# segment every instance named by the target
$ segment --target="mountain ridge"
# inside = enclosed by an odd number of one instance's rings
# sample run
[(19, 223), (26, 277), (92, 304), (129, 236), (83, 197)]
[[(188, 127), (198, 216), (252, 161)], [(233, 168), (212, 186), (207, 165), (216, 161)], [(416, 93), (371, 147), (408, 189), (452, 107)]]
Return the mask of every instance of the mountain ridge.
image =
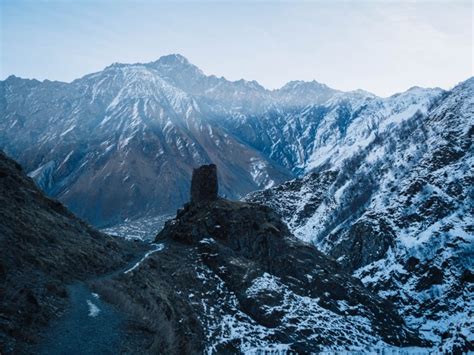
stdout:
[[(447, 90), (439, 87), (421, 87), (417, 85), (412, 86), (403, 91), (394, 93), (390, 95), (382, 97), (361, 88), (344, 91), (334, 89), (325, 84), (314, 79), (308, 80), (291, 80), (277, 88), (269, 89), (264, 86), (255, 80), (249, 80), (242, 78), (234, 80), (227, 79), (223, 76), (219, 77), (213, 74), (207, 75), (198, 67), (192, 63), (184, 56), (178, 53), (171, 53), (173, 54), (164, 55), (155, 60), (144, 62), (127, 63), (123, 62), (114, 62), (104, 67), (101, 70), (83, 75), (69, 81), (59, 80), (51, 80), (46, 78), (42, 80), (34, 78), (24, 78), (15, 74), (11, 74), (1, 81), (5, 81), (13, 79), (18, 79), (36, 81), (41, 83), (46, 82), (70, 84), (87, 76), (99, 73), (105, 70), (116, 67), (135, 66), (139, 66), (152, 67), (157, 64), (165, 62), (172, 63), (179, 63), (195, 69), (200, 74), (205, 77), (216, 79), (222, 79), (230, 83), (237, 83), (242, 82), (255, 84), (262, 89), (268, 92), (278, 92), (298, 84), (308, 85), (313, 84), (340, 92), (344, 92), (348, 93), (353, 92), (362, 92), (382, 98), (388, 98), (410, 90), (414, 88), (434, 89)], [(173, 58), (177, 58), (174, 61)]]
[[(69, 83), (27, 80), (12, 77), (0, 83), (0, 146), (22, 164), (48, 194), (61, 200), (77, 214), (98, 226), (116, 224), (127, 218), (169, 213), (184, 203), (192, 168), (211, 161), (220, 165), (223, 194), (231, 198), (239, 198), (250, 192), (277, 184), (315, 169), (319, 157), (329, 155), (334, 162), (343, 152), (337, 153), (338, 142), (347, 136), (346, 130), (357, 117), (363, 117), (366, 122), (377, 124), (392, 116), (402, 120), (415, 114), (417, 109), (426, 107), (441, 94), (441, 90), (421, 89), (383, 99), (363, 91), (341, 92), (316, 82), (292, 82), (290, 92), (282, 89), (270, 91), (253, 82), (228, 80), (206, 75), (183, 57), (166, 56), (153, 62), (141, 64), (114, 64), (99, 72), (86, 75)], [(360, 142), (368, 141), (372, 127), (362, 128)], [(346, 146), (349, 151), (357, 147), (352, 143)], [(96, 202), (92, 203), (83, 196), (91, 196)], [(170, 179), (176, 171), (176, 179)]]

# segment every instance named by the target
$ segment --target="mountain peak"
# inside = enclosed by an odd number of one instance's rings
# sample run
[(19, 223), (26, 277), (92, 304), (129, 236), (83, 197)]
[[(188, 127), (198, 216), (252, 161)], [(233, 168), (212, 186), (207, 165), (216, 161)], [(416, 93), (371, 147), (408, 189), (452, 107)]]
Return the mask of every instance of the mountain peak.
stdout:
[(190, 63), (187, 58), (183, 56), (180, 54), (168, 54), (170, 55), (161, 56), (155, 63), (161, 64), (164, 65), (169, 65), (180, 64), (189, 65)]
[(133, 65), (131, 64), (122, 63), (118, 62), (115, 62), (105, 67), (104, 70), (105, 71), (119, 69), (125, 67)]
[(179, 54), (171, 54), (160, 57), (157, 61), (146, 64), (159, 72), (164, 77), (171, 80), (172, 84), (178, 84), (179, 87), (183, 88), (189, 86), (191, 81), (205, 77), (204, 73), (195, 65), (189, 62), (187, 58)]
[(138, 65), (141, 66), (146, 66), (150, 65), (162, 67), (168, 67), (183, 66), (187, 66), (196, 67), (190, 63), (187, 58), (179, 54), (168, 54), (170, 55), (161, 56), (158, 60), (148, 63), (137, 63), (131, 64), (125, 63), (115, 62), (107, 66), (104, 70), (110, 69), (119, 68)]
[(284, 91), (289, 90), (293, 90), (297, 88), (304, 88), (315, 87), (325, 89), (330, 89), (327, 85), (320, 83), (319, 82), (315, 80), (309, 81), (298, 80), (294, 80), (287, 83), (279, 89)]
[(466, 80), (459, 83), (455, 86), (455, 88), (460, 87), (467, 88), (471, 89), (474, 88), (474, 75)]

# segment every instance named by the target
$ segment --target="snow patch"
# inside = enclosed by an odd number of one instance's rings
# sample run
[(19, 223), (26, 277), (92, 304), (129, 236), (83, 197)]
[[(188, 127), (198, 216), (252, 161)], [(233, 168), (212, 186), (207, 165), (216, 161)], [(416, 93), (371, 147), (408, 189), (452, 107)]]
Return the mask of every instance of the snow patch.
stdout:
[(124, 274), (127, 274), (133, 271), (140, 266), (141, 263), (145, 260), (152, 254), (156, 252), (160, 251), (164, 249), (164, 244), (160, 244), (153, 244), (155, 245), (155, 249), (152, 250), (147, 252), (140, 261), (139, 261), (132, 267), (124, 272)]
[(89, 314), (87, 314), (91, 317), (97, 317), (100, 312), (100, 310), (91, 300), (87, 300), (87, 302), (89, 309)]

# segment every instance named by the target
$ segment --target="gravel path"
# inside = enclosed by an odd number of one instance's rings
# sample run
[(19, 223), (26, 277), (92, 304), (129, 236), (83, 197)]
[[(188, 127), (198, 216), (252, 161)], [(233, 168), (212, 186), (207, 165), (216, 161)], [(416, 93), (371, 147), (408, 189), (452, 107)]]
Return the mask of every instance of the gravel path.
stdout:
[(125, 320), (123, 316), (110, 305), (104, 302), (94, 294), (82, 283), (77, 283), (67, 287), (70, 300), (70, 305), (66, 312), (58, 321), (54, 322), (48, 330), (46, 340), (39, 348), (39, 354), (46, 354), (50, 355), (57, 354), (115, 354), (119, 348), (122, 332), (122, 326)]
[[(124, 336), (123, 330), (127, 318), (111, 305), (101, 300), (99, 295), (92, 292), (83, 281), (67, 286), (70, 303), (65, 313), (58, 319), (52, 322), (46, 332), (44, 341), (38, 345), (38, 349), (35, 353), (47, 355), (66, 354), (70, 355), (81, 354), (118, 354), (121, 346), (121, 341)], [(150, 250), (139, 258), (131, 262), (125, 267), (110, 274), (98, 277), (101, 279), (113, 277), (118, 274), (135, 269), (149, 255), (164, 248), (162, 244), (158, 245), (151, 245)]]

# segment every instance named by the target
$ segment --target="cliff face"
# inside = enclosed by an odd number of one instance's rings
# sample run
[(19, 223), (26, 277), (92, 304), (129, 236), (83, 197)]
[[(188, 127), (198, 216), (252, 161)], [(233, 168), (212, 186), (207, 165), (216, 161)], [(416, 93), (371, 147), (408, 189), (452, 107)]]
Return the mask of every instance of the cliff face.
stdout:
[(45, 197), (32, 180), (25, 175), (19, 165), (7, 157), (0, 151), (0, 331), (0, 351), (21, 353), (38, 340), (39, 332), (54, 318), (63, 312), (68, 302), (68, 296), (65, 285), (76, 280), (82, 280), (107, 272), (124, 264), (139, 250), (138, 243), (132, 243), (97, 232), (72, 214), (58, 201)]

